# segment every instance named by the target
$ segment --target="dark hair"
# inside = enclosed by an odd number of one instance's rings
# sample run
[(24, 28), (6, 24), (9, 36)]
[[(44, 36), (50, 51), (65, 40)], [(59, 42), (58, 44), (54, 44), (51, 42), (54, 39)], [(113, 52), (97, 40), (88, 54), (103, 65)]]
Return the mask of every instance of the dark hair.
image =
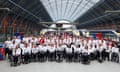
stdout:
[(13, 45), (15, 42), (15, 40), (13, 40)]

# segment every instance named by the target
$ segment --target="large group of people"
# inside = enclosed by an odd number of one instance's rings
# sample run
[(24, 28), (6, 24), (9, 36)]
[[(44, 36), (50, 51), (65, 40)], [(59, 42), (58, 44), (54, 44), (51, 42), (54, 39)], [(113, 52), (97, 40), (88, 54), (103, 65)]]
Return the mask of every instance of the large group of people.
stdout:
[(5, 42), (6, 59), (7, 57), (10, 61), (11, 65), (20, 65), (21, 63), (26, 64), (32, 62), (38, 62), (53, 61), (60, 62), (64, 61), (69, 62), (81, 62), (85, 64), (91, 64), (89, 63), (93, 60), (99, 60), (97, 61), (102, 62), (106, 60), (110, 61), (114, 61), (119, 62), (119, 48), (118, 48), (116, 43), (111, 40), (105, 39), (95, 39), (92, 37), (86, 37), (78, 36), (67, 34), (59, 34), (49, 33), (51, 34), (47, 34), (36, 36), (26, 36), (21, 40), (19, 36), (18, 37), (14, 36), (11, 40), (8, 36), (8, 38)]

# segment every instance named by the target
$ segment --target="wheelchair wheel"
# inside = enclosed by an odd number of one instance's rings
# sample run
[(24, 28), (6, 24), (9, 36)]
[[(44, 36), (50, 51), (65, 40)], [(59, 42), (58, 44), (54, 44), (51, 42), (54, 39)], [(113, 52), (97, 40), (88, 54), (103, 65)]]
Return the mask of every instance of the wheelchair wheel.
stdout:
[(90, 60), (84, 60), (83, 59), (82, 64), (89, 65), (90, 64)]
[(88, 55), (84, 54), (83, 56), (82, 54), (82, 64), (86, 64), (86, 65), (90, 64), (90, 60)]
[(80, 62), (80, 59), (79, 54), (74, 54), (74, 62)]
[(103, 62), (103, 60), (101, 56), (99, 59), (98, 57), (98, 62), (101, 63)]
[(111, 55), (111, 61), (119, 63), (119, 58), (118, 54), (115, 53)]
[(116, 62), (119, 63), (119, 56), (117, 54), (116, 59), (115, 63)]
[(61, 54), (57, 54), (56, 57), (56, 62), (61, 63), (59, 62), (63, 62), (63, 55)]
[(11, 62), (10, 66), (13, 67), (13, 66), (17, 66), (18, 65), (13, 62)]

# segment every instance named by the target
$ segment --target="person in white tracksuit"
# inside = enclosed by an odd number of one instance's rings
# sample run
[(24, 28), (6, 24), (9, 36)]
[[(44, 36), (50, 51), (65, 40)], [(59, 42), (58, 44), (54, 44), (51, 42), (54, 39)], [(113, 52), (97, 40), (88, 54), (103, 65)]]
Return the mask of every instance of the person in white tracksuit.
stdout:
[(32, 50), (32, 59), (33, 61), (37, 61), (38, 57), (38, 55), (39, 49), (37, 45), (33, 44), (32, 47), (31, 52)]
[(83, 63), (87, 64), (90, 63), (90, 57), (89, 59), (90, 53), (90, 52), (88, 48), (88, 46), (85, 46), (82, 50), (82, 63)]
[(96, 55), (96, 50), (94, 45), (92, 43), (88, 48), (88, 49), (90, 53), (90, 59), (93, 60), (95, 59)]
[(65, 48), (66, 56), (66, 61), (71, 62), (73, 57), (72, 51), (73, 53), (71, 46), (69, 45), (68, 44), (66, 50)]
[(28, 44), (25, 43), (24, 47), (22, 49), (23, 63), (29, 63), (29, 48)]
[(56, 48), (54, 44), (51, 44), (47, 46), (49, 54), (48, 57), (50, 61), (55, 61), (55, 55), (56, 57), (55, 52)]
[(39, 56), (39, 60), (42, 62), (46, 61), (48, 53), (47, 51), (48, 51), (47, 45), (45, 44), (43, 45), (39, 45), (39, 52), (40, 52)]
[(74, 46), (74, 60), (75, 62), (79, 62), (80, 60), (80, 55), (82, 50), (80, 46), (81, 45), (76, 45), (78, 46)]
[(63, 61), (64, 53), (64, 47), (65, 49), (64, 45), (60, 44), (62, 45), (58, 44), (60, 45), (55, 45), (56, 51), (56, 61), (60, 62)]
[(17, 44), (16, 48), (12, 49), (12, 53), (13, 63), (15, 65), (17, 65), (19, 61), (20, 64), (21, 51), (21, 49)]
[(114, 61), (119, 63), (119, 49), (115, 44), (114, 46), (113, 44), (112, 48), (111, 52), (112, 50), (111, 57), (111, 61)]
[(10, 38), (11, 37), (8, 37), (4, 44), (5, 50), (5, 55), (6, 57), (9, 53), (9, 45), (13, 43), (12, 42)]

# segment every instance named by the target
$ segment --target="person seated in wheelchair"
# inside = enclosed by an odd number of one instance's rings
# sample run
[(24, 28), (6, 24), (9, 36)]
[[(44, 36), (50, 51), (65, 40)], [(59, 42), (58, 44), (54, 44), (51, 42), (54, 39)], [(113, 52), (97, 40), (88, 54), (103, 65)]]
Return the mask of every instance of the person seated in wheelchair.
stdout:
[(55, 52), (56, 49), (54, 44), (50, 44), (47, 46), (49, 54), (48, 56), (48, 60), (51, 61), (55, 61), (55, 55), (56, 57)]
[(105, 59), (106, 61), (106, 57), (109, 62), (110, 60), (110, 54), (112, 47), (112, 46), (108, 44), (106, 47), (105, 52), (106, 53), (105, 56), (106, 56)]
[(90, 53), (90, 60), (95, 60), (96, 54), (96, 50), (94, 45), (92, 43), (88, 48), (88, 49)]
[(104, 61), (105, 59), (105, 53), (106, 55), (105, 50), (105, 46), (104, 48), (102, 44), (98, 44), (97, 47), (96, 51), (97, 49), (97, 59), (100, 63)]
[(67, 44), (65, 43), (63, 43), (60, 48), (64, 49), (63, 50), (63, 57), (65, 60), (66, 56), (66, 52)]
[(41, 57), (40, 50), (43, 46), (40, 44), (38, 46), (38, 52), (37, 56), (38, 54), (37, 58), (38, 56), (38, 61), (40, 61)]
[(47, 54), (48, 49), (46, 44), (42, 45), (41, 43), (39, 46), (39, 58), (41, 62), (43, 62), (47, 60), (47, 58), (48, 52)]
[(36, 62), (38, 58), (37, 59), (38, 55), (39, 50), (37, 49), (39, 49), (37, 45), (36, 44), (32, 44), (32, 61), (35, 62)]
[(22, 63), (24, 59), (23, 50), (25, 44), (26, 43), (22, 40), (20, 44), (19, 45), (20, 49), (21, 47), (21, 57)]
[(82, 47), (81, 49), (80, 45), (77, 45), (74, 49), (74, 62), (79, 62), (80, 60), (80, 55), (82, 52)]
[(21, 61), (20, 58), (21, 60), (21, 49), (17, 44), (16, 49), (15, 47), (12, 51), (12, 59), (11, 66), (15, 66), (20, 65)]
[(112, 45), (112, 49), (111, 52), (112, 50), (111, 57), (111, 61), (114, 61), (119, 63), (119, 47), (118, 49), (117, 45)]
[(86, 45), (82, 50), (82, 63), (85, 64), (89, 64), (90, 62), (90, 57), (89, 59), (90, 53), (88, 49), (88, 46)]
[(71, 62), (72, 62), (73, 56), (72, 52), (73, 53), (72, 49), (70, 45), (67, 45), (67, 48), (65, 49), (66, 55), (66, 61)]
[(56, 61), (60, 62), (63, 61), (64, 51), (65, 46), (61, 44), (62, 45), (59, 44), (58, 46), (57, 44), (55, 45), (56, 51)]
[(29, 55), (29, 62), (33, 61), (32, 60), (32, 45), (33, 43), (36, 44), (35, 42), (30, 39), (29, 38), (27, 45), (28, 43), (28, 49), (29, 53), (28, 51)]
[(27, 43), (25, 43), (23, 48), (22, 49), (23, 62), (24, 64), (28, 64), (29, 62), (29, 58), (30, 60), (29, 55), (29, 47)]

